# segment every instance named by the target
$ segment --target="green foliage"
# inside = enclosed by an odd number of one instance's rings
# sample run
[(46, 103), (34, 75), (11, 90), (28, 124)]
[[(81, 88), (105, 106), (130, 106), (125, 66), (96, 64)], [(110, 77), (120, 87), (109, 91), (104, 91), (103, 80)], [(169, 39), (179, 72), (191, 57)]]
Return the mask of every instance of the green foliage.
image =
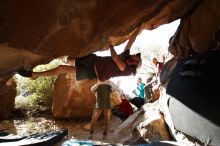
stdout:
[[(46, 108), (50, 108), (52, 103), (52, 97), (51, 97), (54, 86), (55, 81), (57, 77), (56, 76), (46, 77), (40, 77), (34, 80), (27, 78), (22, 77), (18, 75), (16, 75), (17, 87), (17, 97), (20, 97), (16, 99), (16, 107), (19, 108), (23, 108), (29, 110), (42, 110)], [(42, 65), (38, 66), (33, 70), (35, 71), (43, 71), (51, 69), (56, 67), (61, 64), (62, 60), (55, 60), (50, 63), (46, 65)]]

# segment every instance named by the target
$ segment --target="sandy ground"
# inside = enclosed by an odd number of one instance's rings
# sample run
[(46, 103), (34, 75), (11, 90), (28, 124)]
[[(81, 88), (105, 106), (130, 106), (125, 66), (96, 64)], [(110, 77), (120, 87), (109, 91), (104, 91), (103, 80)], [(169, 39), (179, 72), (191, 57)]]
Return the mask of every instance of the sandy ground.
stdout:
[[(90, 124), (90, 120), (79, 121), (67, 120), (56, 120), (49, 119), (42, 117), (34, 117), (26, 119), (27, 118), (19, 119), (14, 119), (2, 121), (0, 123), (0, 130), (19, 136), (30, 135), (30, 134), (47, 132), (48, 131), (54, 131), (62, 129), (68, 129), (68, 137), (63, 138), (63, 139), (55, 144), (55, 146), (79, 146), (79, 144), (69, 144), (74, 141), (85, 142), (91, 142), (95, 145), (113, 145), (115, 144), (120, 146), (124, 145), (118, 140), (124, 140), (123, 138), (127, 139), (128, 132), (126, 129), (126, 133), (121, 132), (117, 137), (112, 133), (115, 131), (122, 122), (119, 118), (112, 115), (111, 117), (108, 134), (106, 139), (103, 139), (103, 135), (102, 135), (104, 128), (104, 120), (102, 119), (98, 120), (95, 127), (94, 137), (90, 140), (88, 140)], [(168, 145), (170, 146), (174, 146), (174, 145)], [(175, 145), (176, 146), (179, 144), (175, 144)]]
[[(97, 122), (95, 131), (92, 139), (90, 140), (89, 141), (93, 142), (95, 144), (105, 145), (106, 144), (120, 144), (117, 142), (117, 138), (114, 136), (113, 131), (121, 124), (121, 120), (118, 118), (112, 115), (110, 123), (109, 128), (108, 134), (106, 139), (103, 139), (103, 137), (102, 133), (104, 129), (104, 121), (101, 119)], [(65, 138), (61, 141), (54, 146), (61, 146), (66, 144), (68, 140), (69, 141), (74, 140), (84, 141), (88, 141), (89, 132), (90, 124), (89, 122), (85, 122), (80, 124), (74, 125), (76, 126), (72, 129), (69, 129), (69, 134), (68, 138)]]
[[(55, 146), (65, 146), (66, 142), (75, 140), (84, 141), (88, 141), (89, 132), (90, 124), (90, 120), (79, 121), (67, 120), (60, 120), (56, 121), (54, 120), (41, 117), (35, 118), (37, 117), (32, 117), (34, 118), (13, 119), (2, 121), (0, 123), (0, 130), (2, 130), (11, 134), (21, 136), (37, 133), (41, 133), (49, 131), (55, 131), (61, 129), (68, 129), (68, 137), (65, 138), (56, 144)], [(94, 143), (95, 144), (101, 145), (110, 144), (118, 144), (117, 139), (113, 134), (113, 132), (122, 122), (119, 118), (112, 115), (111, 117), (108, 134), (106, 139), (103, 139), (103, 135), (102, 135), (104, 128), (104, 121), (103, 119), (99, 119), (96, 124), (95, 127), (95, 131), (93, 137), (93, 138), (89, 141)]]

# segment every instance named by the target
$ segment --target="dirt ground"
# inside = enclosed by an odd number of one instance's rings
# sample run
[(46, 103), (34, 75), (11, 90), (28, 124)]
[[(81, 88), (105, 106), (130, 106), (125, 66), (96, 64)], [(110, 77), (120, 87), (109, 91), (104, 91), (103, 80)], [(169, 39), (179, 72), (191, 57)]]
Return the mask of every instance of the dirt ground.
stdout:
[[(13, 119), (2, 121), (0, 123), (0, 130), (7, 132), (11, 134), (22, 136), (30, 134), (44, 132), (62, 129), (68, 129), (68, 137), (65, 138), (56, 144), (55, 146), (61, 146), (65, 145), (68, 141), (76, 140), (83, 141), (88, 141), (89, 132), (90, 124), (90, 120), (80, 120), (76, 121), (72, 120), (55, 120), (42, 117), (38, 117), (32, 118), (34, 117), (30, 118), (21, 118)], [(103, 139), (102, 133), (104, 129), (104, 121), (103, 119), (99, 119), (95, 127), (95, 132), (93, 138), (89, 141), (94, 143), (95, 144), (101, 145), (110, 144), (117, 144), (121, 142), (118, 142), (113, 133), (113, 132), (122, 122), (119, 118), (112, 115), (111, 118), (108, 134), (106, 139)]]
[[(94, 142), (96, 144), (104, 145), (107, 144), (117, 144), (118, 142), (116, 137), (114, 136), (113, 131), (121, 124), (121, 120), (118, 118), (112, 115), (110, 123), (109, 128), (108, 134), (106, 139), (103, 139), (103, 135), (102, 135), (104, 128), (104, 121), (101, 119), (97, 122), (95, 131), (92, 139), (88, 141)], [(66, 141), (73, 140), (87, 141), (88, 139), (89, 134), (90, 122), (84, 122), (82, 123), (78, 123), (70, 129), (68, 127), (69, 131), (69, 135), (68, 138), (63, 139), (63, 140), (56, 144), (56, 146), (62, 146), (60, 145), (65, 144)], [(65, 123), (68, 124), (72, 124), (70, 123)]]

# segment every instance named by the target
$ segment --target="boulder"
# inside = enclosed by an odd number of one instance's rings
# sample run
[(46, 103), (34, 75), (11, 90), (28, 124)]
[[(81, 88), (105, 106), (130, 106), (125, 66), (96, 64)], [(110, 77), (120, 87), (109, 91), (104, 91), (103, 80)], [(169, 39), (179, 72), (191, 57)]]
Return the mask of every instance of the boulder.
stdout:
[(52, 109), (53, 115), (57, 118), (77, 118), (87, 118), (92, 116), (95, 102), (95, 98), (94, 94), (90, 90), (93, 85), (98, 81), (94, 80), (88, 80), (76, 81), (76, 78), (72, 76), (74, 75), (68, 74), (63, 74), (58, 77), (58, 78), (55, 83), (55, 85), (54, 90), (52, 95), (53, 99), (53, 105)]
[[(54, 116), (57, 118), (91, 118), (95, 105), (96, 97), (95, 99), (95, 94), (90, 90), (91, 88), (97, 81), (96, 79), (92, 80), (83, 80), (77, 81), (73, 74), (63, 74), (58, 77), (58, 78), (55, 83), (55, 85), (54, 90), (52, 95), (53, 99), (52, 111)], [(112, 106), (118, 105), (121, 101), (120, 94), (120, 89), (117, 90), (113, 92), (111, 100)]]
[(156, 141), (161, 141), (172, 140), (172, 138), (169, 132), (169, 130), (164, 120), (163, 116), (160, 112), (159, 107), (159, 102), (157, 101), (153, 103), (148, 103), (143, 106), (142, 109), (134, 113), (115, 130), (114, 133), (117, 140), (119, 142), (131, 144), (150, 143)]
[[(122, 2), (117, 0), (107, 1), (100, 1), (96, 0), (92, 1), (88, 0), (83, 1), (69, 0), (39, 0), (34, 2), (26, 0), (15, 1), (1, 0), (0, 5), (0, 32), (1, 36), (0, 41), (0, 54), (2, 62), (8, 62), (7, 67), (0, 65), (0, 78), (15, 72), (18, 69), (30, 69), (40, 64), (46, 63), (51, 60), (58, 57), (68, 55), (74, 57), (84, 56), (93, 52), (106, 49), (110, 41), (114, 45), (118, 45), (127, 40), (130, 35), (138, 26), (142, 25), (143, 29), (153, 29), (159, 26), (181, 18), (190, 10), (193, 9), (199, 0), (192, 1), (188, 0), (165, 1), (157, 0), (158, 1), (132, 0)], [(16, 64), (12, 63), (16, 61), (17, 52), (22, 52), (22, 59)], [(33, 61), (32, 61), (29, 54), (39, 57)], [(28, 65), (21, 60), (31, 60)], [(7, 53), (13, 54), (14, 57), (8, 58)], [(5, 51), (4, 47), (14, 48)]]
[(7, 82), (3, 81), (0, 81), (0, 87), (1, 85), (0, 92), (0, 104), (1, 102), (0, 111), (0, 121), (4, 119), (5, 119), (9, 118), (12, 114), (12, 112), (14, 108), (15, 99), (16, 93), (16, 84), (12, 78), (11, 80)]

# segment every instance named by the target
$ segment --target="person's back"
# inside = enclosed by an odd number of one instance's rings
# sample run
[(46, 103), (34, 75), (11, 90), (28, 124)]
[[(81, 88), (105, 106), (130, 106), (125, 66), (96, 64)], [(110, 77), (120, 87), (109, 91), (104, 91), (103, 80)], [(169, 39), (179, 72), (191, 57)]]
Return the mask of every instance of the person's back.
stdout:
[(142, 78), (140, 77), (138, 77), (137, 82), (137, 87), (134, 91), (134, 94), (137, 96), (133, 98), (129, 100), (129, 101), (139, 109), (140, 109), (145, 102), (144, 96), (145, 98), (145, 93), (144, 89), (145, 85), (146, 84), (142, 83)]
[(111, 86), (107, 84), (100, 84), (95, 91), (96, 93), (96, 108), (103, 108), (107, 109), (108, 107), (110, 110), (111, 106), (110, 96), (111, 90)]
[(132, 114), (133, 114), (133, 109), (128, 100), (126, 99), (121, 99), (122, 101), (119, 108), (119, 111), (124, 113), (128, 116)]
[(112, 84), (111, 86), (111, 82), (107, 81), (101, 82), (103, 81), (98, 81), (96, 84), (91, 87), (91, 91), (93, 91), (95, 93), (96, 97), (96, 104), (92, 118), (91, 122), (90, 133), (89, 139), (91, 139), (93, 137), (94, 129), (95, 131), (94, 127), (97, 120), (103, 111), (104, 115), (105, 123), (105, 128), (103, 132), (103, 138), (106, 138), (109, 124), (111, 112), (111, 102), (110, 98), (112, 90), (114, 89), (113, 86)]
[[(136, 70), (136, 66), (133, 66), (127, 65), (124, 71), (122, 71), (118, 68), (116, 64), (113, 60), (112, 57), (105, 56), (105, 57), (96, 56), (94, 63), (96, 72), (97, 74), (98, 79), (102, 81), (105, 80), (107, 80), (112, 77), (124, 76), (128, 76), (132, 74), (134, 69), (135, 70)], [(124, 62), (127, 58), (128, 60), (129, 55), (125, 55), (130, 53), (127, 51), (123, 53), (119, 56), (123, 59)], [(121, 57), (124, 55), (126, 57)]]
[(144, 90), (145, 85), (146, 84), (142, 83), (142, 78), (139, 77), (137, 81), (137, 85), (136, 92), (137, 96), (141, 98), (144, 98), (144, 93), (145, 95)]
[(145, 84), (144, 83), (140, 83), (137, 88), (136, 91), (138, 97), (143, 98), (144, 98), (145, 93), (144, 90)]
[(123, 121), (127, 119), (132, 113), (133, 115), (133, 109), (129, 101), (127, 100), (125, 95), (123, 93), (121, 96), (121, 101), (120, 105), (119, 105), (115, 107), (113, 107), (112, 112), (112, 114), (118, 117)]
[(152, 85), (154, 81), (153, 78), (154, 77), (150, 77), (147, 79), (147, 83), (145, 87), (144, 86), (145, 94), (145, 100), (148, 102), (151, 100), (153, 91), (152, 88), (154, 87)]

